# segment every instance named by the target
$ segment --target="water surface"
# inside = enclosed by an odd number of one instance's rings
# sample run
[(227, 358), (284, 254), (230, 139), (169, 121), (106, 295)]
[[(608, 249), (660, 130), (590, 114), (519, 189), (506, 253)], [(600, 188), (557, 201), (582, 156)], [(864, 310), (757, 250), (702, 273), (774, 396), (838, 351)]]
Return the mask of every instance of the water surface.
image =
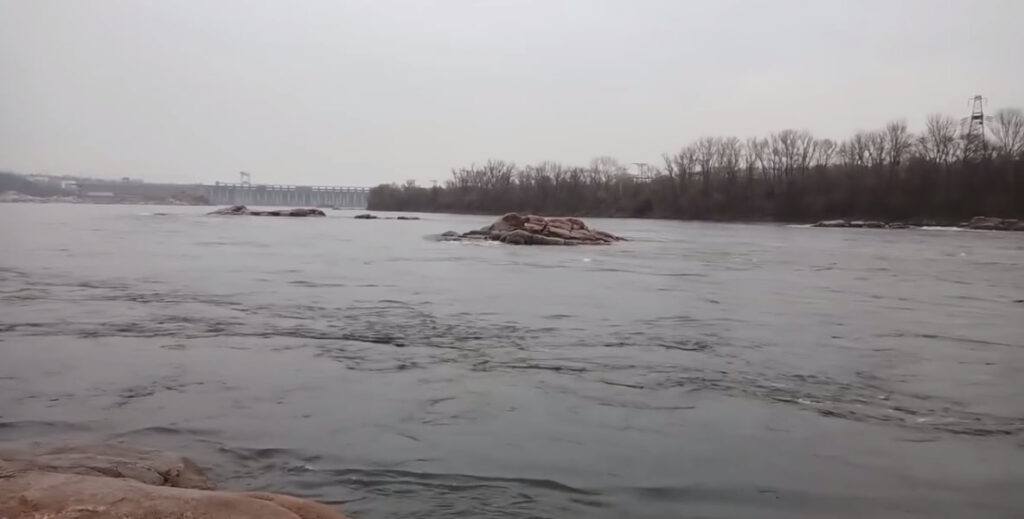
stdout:
[(826, 229), (635, 220), (592, 220), (593, 225), (634, 239), (608, 247), (539, 248), (432, 241), (427, 235), (481, 227), (489, 218), (426, 214), (421, 221), (354, 220), (347, 211), (321, 219), (208, 217), (204, 208), (0, 204), (0, 440), (120, 441), (173, 449), (193, 457), (228, 489), (273, 489), (337, 503), (354, 518), (467, 517), (1024, 517), (1024, 233)]

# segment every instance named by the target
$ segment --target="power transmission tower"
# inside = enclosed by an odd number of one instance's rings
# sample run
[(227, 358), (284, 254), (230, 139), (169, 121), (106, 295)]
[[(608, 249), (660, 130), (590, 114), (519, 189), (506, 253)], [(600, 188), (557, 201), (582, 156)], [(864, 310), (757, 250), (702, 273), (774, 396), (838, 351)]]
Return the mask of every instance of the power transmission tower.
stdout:
[(637, 179), (644, 182), (651, 180), (651, 178), (648, 172), (648, 168), (649, 164), (641, 162), (634, 162), (633, 165), (637, 166), (638, 173), (637, 175)]
[(985, 130), (986, 117), (984, 114), (984, 105), (987, 104), (987, 99), (980, 95), (976, 95), (969, 100), (972, 109), (971, 114), (967, 119), (963, 120), (963, 128), (962, 133), (964, 140), (964, 159), (979, 157), (987, 155), (987, 142)]

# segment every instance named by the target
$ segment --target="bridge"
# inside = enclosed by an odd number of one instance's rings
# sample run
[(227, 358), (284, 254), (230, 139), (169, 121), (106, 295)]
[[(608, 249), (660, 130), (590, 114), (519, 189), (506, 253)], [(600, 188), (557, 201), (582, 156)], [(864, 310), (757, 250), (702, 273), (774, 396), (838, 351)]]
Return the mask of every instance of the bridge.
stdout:
[(204, 195), (213, 205), (256, 205), (354, 208), (366, 208), (370, 188), (362, 187), (270, 185), (252, 184), (247, 182), (235, 183), (219, 183), (202, 186)]

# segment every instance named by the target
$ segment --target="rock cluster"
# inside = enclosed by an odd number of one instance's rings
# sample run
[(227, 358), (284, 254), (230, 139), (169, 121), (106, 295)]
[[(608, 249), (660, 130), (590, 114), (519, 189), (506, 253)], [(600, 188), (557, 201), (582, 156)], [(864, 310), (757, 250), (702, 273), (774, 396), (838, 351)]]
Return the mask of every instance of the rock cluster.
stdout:
[(581, 219), (570, 217), (555, 217), (549, 218), (533, 215), (523, 215), (516, 213), (508, 213), (486, 227), (461, 234), (451, 231), (445, 233), (440, 237), (445, 240), (454, 241), (470, 239), (483, 239), (518, 245), (566, 245), (589, 244), (606, 244), (625, 239), (606, 232), (590, 228)]
[(322, 504), (285, 495), (259, 492), (236, 492), (216, 491), (200, 469), (188, 459), (165, 452), (109, 444), (101, 445), (46, 447), (0, 447), (0, 519), (35, 519), (39, 518), (90, 519), (216, 518), (229, 519), (346, 519), (341, 514)]
[(242, 204), (220, 209), (207, 214), (214, 215), (237, 215), (260, 216), (308, 217), (313, 216), (317, 216), (321, 217), (326, 216), (325, 212), (320, 209), (314, 208), (298, 208), (262, 211), (256, 210), (251, 210)]

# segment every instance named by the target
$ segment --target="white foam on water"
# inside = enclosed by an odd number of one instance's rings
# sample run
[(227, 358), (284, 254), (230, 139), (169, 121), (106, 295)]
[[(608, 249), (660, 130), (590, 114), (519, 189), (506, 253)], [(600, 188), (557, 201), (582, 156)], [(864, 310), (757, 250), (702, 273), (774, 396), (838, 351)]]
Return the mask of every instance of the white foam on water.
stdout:
[(939, 226), (923, 226), (919, 228), (923, 230), (942, 231), (969, 231), (973, 229), (970, 229), (957, 227)]

